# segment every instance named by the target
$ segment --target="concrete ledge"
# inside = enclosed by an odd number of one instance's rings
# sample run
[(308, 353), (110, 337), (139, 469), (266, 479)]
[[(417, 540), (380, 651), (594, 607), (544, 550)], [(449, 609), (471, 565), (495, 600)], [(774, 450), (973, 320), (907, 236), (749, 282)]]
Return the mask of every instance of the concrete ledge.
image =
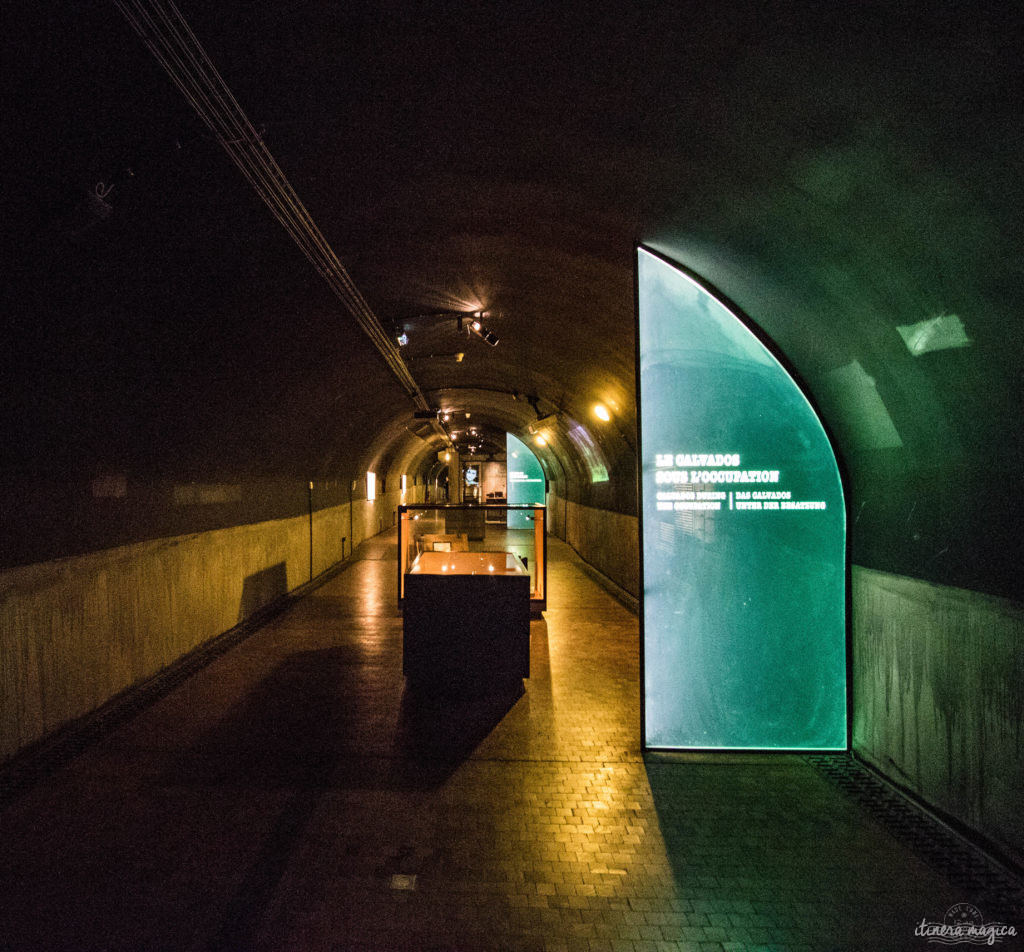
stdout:
[(40, 782), (86, 748), (165, 696), (197, 672), (241, 643), (300, 599), (343, 572), (356, 561), (349, 557), (332, 566), (312, 580), (258, 608), (237, 625), (191, 650), (152, 676), (130, 686), (97, 708), (73, 720), (50, 734), (20, 750), (5, 763), (0, 763), (0, 808)]
[(73, 557), (14, 568), (0, 573), (0, 734), (0, 764), (168, 668), (184, 655), (270, 610), (290, 593), (300, 593), (323, 576), (379, 527), (391, 525), (398, 494), (390, 494), (372, 503), (355, 503), (290, 518), (135, 543)]
[(639, 615), (640, 602), (638, 598), (621, 587), (585, 560), (581, 554), (577, 552), (581, 559), (581, 567), (588, 576), (627, 608), (634, 614)]
[(577, 552), (583, 561), (615, 587), (608, 590), (627, 605), (637, 612), (639, 603), (639, 522), (636, 516), (598, 509), (569, 501), (552, 495), (547, 502), (551, 532), (565, 541)]

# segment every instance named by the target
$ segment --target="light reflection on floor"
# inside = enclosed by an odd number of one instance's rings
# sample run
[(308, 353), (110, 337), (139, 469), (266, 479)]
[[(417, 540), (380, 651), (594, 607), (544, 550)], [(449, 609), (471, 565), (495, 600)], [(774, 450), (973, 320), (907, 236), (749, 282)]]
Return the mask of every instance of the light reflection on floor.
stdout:
[(933, 869), (805, 760), (791, 755), (640, 757), (637, 618), (590, 581), (569, 549), (552, 539), (549, 611), (531, 624), (531, 676), (519, 694), (448, 698), (409, 695), (401, 675), (401, 617), (396, 607), (395, 545), (390, 535), (363, 550), (349, 567), (120, 729), (99, 741), (45, 784), (18, 798), (0, 814), (0, 949), (381, 949), (632, 949), (927, 949), (913, 930), (922, 918), (940, 919), (954, 902), (972, 901), (992, 919), (998, 912)]

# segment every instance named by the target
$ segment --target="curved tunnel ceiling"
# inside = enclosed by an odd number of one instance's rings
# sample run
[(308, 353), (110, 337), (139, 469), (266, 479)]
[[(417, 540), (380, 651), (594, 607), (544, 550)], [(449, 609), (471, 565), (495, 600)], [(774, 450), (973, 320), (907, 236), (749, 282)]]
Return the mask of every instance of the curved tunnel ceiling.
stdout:
[[(448, 10), (368, 1), (349, 4), (180, 3), (181, 11), (382, 324), (410, 334), (402, 358), (430, 403), (469, 411), (482, 428), (524, 434), (540, 416), (585, 423), (611, 465), (610, 483), (589, 485), (569, 442), (550, 469), (566, 473), (564, 492), (594, 505), (635, 513), (634, 248), (639, 241), (694, 270), (737, 304), (772, 339), (821, 412), (848, 472), (854, 559), (896, 571), (1019, 595), (1007, 552), (1018, 552), (1019, 504), (1007, 495), (1021, 483), (1021, 227), (1020, 18), (1000, 3), (955, 3), (555, 4), (519, 10), (495, 2)], [(46, 1), (18, 6), (4, 40), (9, 202), (4, 228), (9, 323), (4, 378), (5, 481), (95, 475), (113, 467), (185, 478), (264, 476), (355, 478), (367, 465), (428, 458), (413, 403), (372, 345), (253, 193), (112, 4), (68, 7)], [(496, 348), (428, 315), (478, 310), (500, 342)], [(982, 538), (981, 566), (963, 569), (970, 539)], [(615, 410), (604, 428), (589, 415), (598, 400)]]

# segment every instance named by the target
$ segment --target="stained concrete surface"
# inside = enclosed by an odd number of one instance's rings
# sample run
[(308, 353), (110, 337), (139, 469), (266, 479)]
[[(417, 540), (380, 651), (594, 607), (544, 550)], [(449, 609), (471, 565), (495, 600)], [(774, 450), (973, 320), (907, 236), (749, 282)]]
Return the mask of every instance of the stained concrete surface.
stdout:
[[(933, 949), (915, 930), (923, 919), (940, 922), (956, 902), (972, 902), (987, 919), (1024, 927), (1024, 918), (929, 861), (806, 758), (792, 755), (640, 756), (638, 619), (596, 585), (567, 546), (551, 539), (548, 612), (532, 624), (531, 676), (521, 691), (442, 698), (407, 693), (401, 673), (401, 617), (396, 608), (394, 544), (387, 536), (362, 546), (345, 570), (138, 714), (95, 741), (62, 768), (9, 802), (0, 815), (0, 950), (89, 950), (550, 949), (554, 950)], [(999, 947), (1021, 948), (1017, 937)]]

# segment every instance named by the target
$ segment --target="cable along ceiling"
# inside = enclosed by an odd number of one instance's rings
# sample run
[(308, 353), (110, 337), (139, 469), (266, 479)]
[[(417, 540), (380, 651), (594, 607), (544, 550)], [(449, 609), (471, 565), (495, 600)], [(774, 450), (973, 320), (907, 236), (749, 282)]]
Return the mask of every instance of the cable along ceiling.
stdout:
[(372, 342), (419, 410), (430, 410), (430, 405), (402, 358), (397, 347), (352, 280), (212, 62), (174, 4), (157, 0), (112, 0), (212, 133), (231, 159)]

